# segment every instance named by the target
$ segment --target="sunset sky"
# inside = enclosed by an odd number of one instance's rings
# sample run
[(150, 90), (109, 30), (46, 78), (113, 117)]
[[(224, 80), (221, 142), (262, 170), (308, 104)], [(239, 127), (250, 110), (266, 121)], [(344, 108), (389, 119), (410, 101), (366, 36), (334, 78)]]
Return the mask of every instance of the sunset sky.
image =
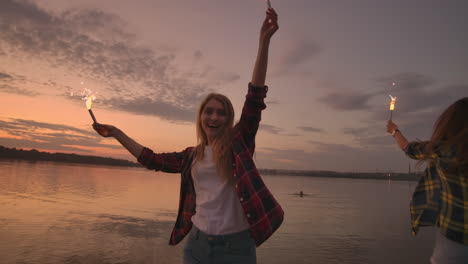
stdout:
[[(267, 4), (262, 0), (98, 0), (65, 1), (61, 0), (0, 0), (0, 146), (113, 157), (134, 160), (115, 140), (102, 138), (95, 133), (81, 94), (86, 88), (95, 91), (97, 99), (92, 108), (99, 122), (115, 125), (140, 143), (158, 152), (180, 151), (196, 143), (194, 122), (198, 105), (207, 93), (214, 91), (227, 95), (233, 101), (238, 119), (256, 56), (259, 30)], [(468, 95), (468, 43), (467, 24), (468, 2), (463, 0), (270, 0), (279, 15), (280, 29), (272, 39), (267, 82), (269, 89), (260, 129), (257, 135), (256, 162), (259, 168), (353, 171), (408, 171), (408, 160), (386, 132), (390, 94), (398, 98), (393, 118), (408, 139), (428, 139), (433, 124), (440, 112), (457, 99)]]

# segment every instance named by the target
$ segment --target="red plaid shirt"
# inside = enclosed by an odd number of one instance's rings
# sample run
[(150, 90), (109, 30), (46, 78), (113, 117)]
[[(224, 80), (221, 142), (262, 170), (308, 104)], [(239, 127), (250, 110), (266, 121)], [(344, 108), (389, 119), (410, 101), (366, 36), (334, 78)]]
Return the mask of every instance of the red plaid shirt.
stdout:
[[(255, 87), (249, 84), (248, 92), (240, 120), (236, 125), (232, 143), (233, 155), (233, 173), (237, 183), (235, 187), (240, 202), (249, 225), (250, 233), (258, 246), (268, 239), (282, 223), (284, 214), (283, 210), (263, 182), (253, 161), (253, 155), (255, 148), (255, 138), (261, 118), (261, 111), (266, 108), (264, 101), (268, 87)], [(145, 147), (137, 160), (148, 169), (170, 173), (182, 173), (179, 207), (177, 219), (170, 238), (169, 245), (177, 245), (188, 233), (192, 227), (191, 217), (195, 214), (196, 196), (190, 167), (193, 147), (189, 147), (181, 152), (157, 154)]]

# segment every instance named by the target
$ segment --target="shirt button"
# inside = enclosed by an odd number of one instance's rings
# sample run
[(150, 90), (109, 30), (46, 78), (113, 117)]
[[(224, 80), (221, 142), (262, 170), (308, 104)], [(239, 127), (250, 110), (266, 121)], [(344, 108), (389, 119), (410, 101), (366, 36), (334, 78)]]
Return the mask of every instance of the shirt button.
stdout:
[(250, 214), (245, 215), (248, 217), (246, 218), (250, 218)]
[(244, 201), (243, 197), (241, 197), (240, 200), (242, 203)]

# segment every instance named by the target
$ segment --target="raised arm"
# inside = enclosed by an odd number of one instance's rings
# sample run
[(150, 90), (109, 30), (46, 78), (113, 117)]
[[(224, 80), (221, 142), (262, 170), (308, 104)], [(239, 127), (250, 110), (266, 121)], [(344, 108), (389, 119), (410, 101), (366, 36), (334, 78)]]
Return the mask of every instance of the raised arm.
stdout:
[(138, 143), (131, 138), (129, 137), (123, 132), (119, 129), (114, 126), (96, 123), (92, 126), (101, 136), (106, 137), (113, 137), (118, 140), (118, 142), (128, 150), (134, 157), (138, 159), (143, 149), (143, 146)]
[(278, 29), (278, 17), (276, 13), (273, 9), (269, 8), (266, 13), (266, 16), (261, 28), (260, 32), (259, 47), (252, 78), (242, 111), (240, 121), (237, 126), (245, 142), (249, 147), (253, 154), (255, 147), (255, 136), (258, 129), (261, 118), (261, 111), (265, 109), (266, 107), (264, 100), (266, 96), (267, 88), (265, 85), (265, 81), (268, 61), (268, 51), (271, 37)]
[(267, 72), (268, 56), (269, 47), (271, 38), (278, 29), (278, 16), (274, 9), (268, 8), (266, 12), (266, 17), (262, 25), (260, 32), (259, 44), (257, 56), (253, 72), (251, 84), (257, 87), (261, 87), (265, 86), (266, 72)]
[(395, 139), (396, 142), (401, 149), (406, 152), (408, 145), (408, 141), (403, 135), (401, 131), (399, 130), (397, 125), (390, 120), (389, 120), (387, 124), (387, 132), (391, 134), (392, 134)]
[(399, 130), (397, 125), (391, 121), (388, 121), (387, 126), (387, 132), (393, 135), (397, 144), (406, 154), (409, 158), (419, 160), (423, 160), (427, 158), (427, 151), (428, 141), (415, 141), (409, 142), (404, 136), (400, 130)]

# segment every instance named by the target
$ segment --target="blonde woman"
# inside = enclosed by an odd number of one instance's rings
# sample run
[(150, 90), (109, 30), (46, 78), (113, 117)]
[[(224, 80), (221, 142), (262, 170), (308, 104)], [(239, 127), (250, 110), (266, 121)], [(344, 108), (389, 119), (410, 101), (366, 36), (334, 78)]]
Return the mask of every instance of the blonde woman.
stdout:
[(438, 230), (434, 249), (431, 259), (431, 264), (468, 263), (468, 96), (457, 101), (447, 108), (438, 119), (434, 126), (434, 130), (430, 140), (422, 141), (408, 142), (394, 122), (388, 120), (387, 131), (393, 135), (398, 145), (411, 158), (427, 162), (428, 165), (414, 192), (410, 206), (411, 212), (413, 234), (416, 234), (420, 226), (437, 226)]
[(259, 48), (251, 82), (249, 86), (240, 120), (234, 127), (234, 112), (230, 99), (220, 94), (209, 94), (199, 108), (196, 123), (198, 145), (179, 152), (158, 154), (136, 142), (114, 126), (99, 124), (94, 125), (95, 130), (104, 137), (115, 137), (144, 166), (149, 169), (171, 173), (182, 173), (180, 199), (177, 219), (168, 244), (176, 245), (189, 234), (189, 239), (184, 250), (184, 263), (256, 263), (256, 248), (271, 236), (279, 227), (283, 220), (283, 210), (264, 184), (253, 162), (253, 155), (255, 148), (255, 138), (261, 117), (261, 113), (266, 107), (264, 101), (268, 88), (265, 84), (270, 39), (278, 29), (278, 17), (274, 9), (268, 8), (260, 33)]

